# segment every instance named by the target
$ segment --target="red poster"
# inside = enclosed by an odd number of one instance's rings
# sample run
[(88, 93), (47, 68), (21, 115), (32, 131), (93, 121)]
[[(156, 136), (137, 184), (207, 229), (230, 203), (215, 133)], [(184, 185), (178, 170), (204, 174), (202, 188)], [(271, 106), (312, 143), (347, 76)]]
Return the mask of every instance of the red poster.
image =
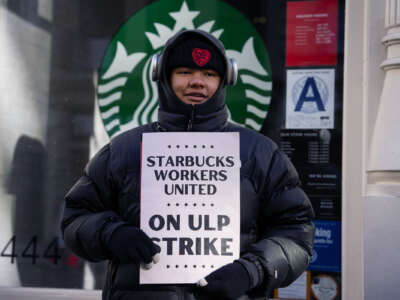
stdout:
[(287, 47), (286, 54), (286, 66), (315, 66), (336, 65), (337, 61), (337, 38), (338, 16), (338, 5), (337, 0), (319, 0), (315, 1), (287, 2), (287, 24), (286, 43)]

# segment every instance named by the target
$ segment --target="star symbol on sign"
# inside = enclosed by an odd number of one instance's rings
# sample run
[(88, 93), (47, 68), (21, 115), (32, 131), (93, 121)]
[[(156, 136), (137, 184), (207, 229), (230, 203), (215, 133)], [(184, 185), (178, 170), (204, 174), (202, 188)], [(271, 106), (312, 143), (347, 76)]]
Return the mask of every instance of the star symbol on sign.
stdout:
[(180, 9), (181, 10), (177, 12), (173, 12), (169, 13), (170, 16), (175, 19), (176, 22), (173, 31), (176, 32), (180, 30), (181, 29), (194, 29), (193, 20), (200, 12), (198, 11), (190, 11), (185, 1), (184, 1)]

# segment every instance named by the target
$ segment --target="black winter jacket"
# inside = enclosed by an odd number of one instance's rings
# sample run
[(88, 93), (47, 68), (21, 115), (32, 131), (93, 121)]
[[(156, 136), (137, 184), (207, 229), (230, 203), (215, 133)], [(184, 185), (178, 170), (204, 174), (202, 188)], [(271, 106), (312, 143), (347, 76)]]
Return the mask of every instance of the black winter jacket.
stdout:
[[(261, 264), (264, 274), (264, 281), (249, 294), (258, 296), (267, 294), (274, 288), (290, 283), (307, 268), (312, 248), (314, 228), (311, 222), (313, 214), (309, 200), (300, 188), (297, 173), (289, 161), (271, 140), (255, 132), (229, 123), (222, 131), (238, 131), (240, 135), (241, 179), (241, 254), (249, 261), (255, 260)], [(139, 226), (140, 196), (140, 144), (142, 133), (157, 131), (157, 123), (134, 129), (119, 136), (101, 150), (86, 167), (84, 174), (66, 196), (66, 206), (62, 226), (66, 243), (78, 255), (90, 261), (99, 261), (112, 258), (105, 245), (114, 230), (123, 224)], [(122, 295), (132, 295), (126, 299), (195, 299), (189, 287), (163, 286), (150, 286), (142, 287), (138, 285), (138, 264), (119, 265), (111, 259), (104, 289), (104, 299), (118, 299)], [(161, 289), (161, 294), (152, 291)], [(152, 294), (151, 298), (144, 296)], [(177, 295), (187, 295), (182, 298)]]
[(205, 105), (181, 106), (177, 113), (167, 107), (172, 104), (170, 88), (164, 76), (159, 86), (160, 107), (159, 112), (159, 122), (139, 127), (121, 134), (100, 150), (87, 165), (82, 176), (65, 197), (65, 209), (62, 224), (62, 230), (65, 242), (76, 254), (90, 261), (110, 260), (106, 281), (103, 290), (103, 300), (138, 299), (188, 300), (203, 299), (193, 291), (193, 285), (139, 285), (139, 265), (135, 263), (127, 264), (120, 264), (112, 256), (106, 246), (112, 234), (117, 228), (126, 224), (139, 227), (140, 203), (140, 142), (144, 132), (193, 130), (191, 131), (239, 132), (241, 168), (240, 173), (241, 229), (241, 259), (249, 274), (253, 288), (240, 299), (253, 299), (264, 298), (275, 288), (290, 284), (307, 268), (312, 249), (314, 236), (314, 227), (311, 221), (314, 215), (309, 199), (301, 189), (297, 173), (289, 160), (270, 139), (256, 132), (227, 122), (228, 115), (226, 107), (220, 99), (225, 97), (225, 89), (223, 85)]

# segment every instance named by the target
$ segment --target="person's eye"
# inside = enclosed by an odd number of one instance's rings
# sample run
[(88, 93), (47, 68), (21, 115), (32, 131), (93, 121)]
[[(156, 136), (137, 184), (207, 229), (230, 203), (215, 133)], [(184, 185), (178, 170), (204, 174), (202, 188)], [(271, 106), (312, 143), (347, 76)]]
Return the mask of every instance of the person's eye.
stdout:
[(211, 77), (217, 76), (216, 75), (216, 74), (212, 72), (206, 72), (206, 76)]

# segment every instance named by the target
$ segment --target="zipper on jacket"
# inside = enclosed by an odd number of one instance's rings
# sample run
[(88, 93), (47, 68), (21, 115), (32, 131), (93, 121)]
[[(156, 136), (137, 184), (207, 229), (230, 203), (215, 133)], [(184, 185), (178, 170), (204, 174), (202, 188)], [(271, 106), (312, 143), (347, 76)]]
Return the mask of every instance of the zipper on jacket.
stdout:
[(157, 122), (156, 125), (156, 129), (161, 132), (166, 132), (167, 130), (161, 126), (159, 122)]
[(194, 119), (195, 105), (192, 105), (191, 117), (190, 117), (187, 127), (187, 131), (192, 131), (193, 123)]

